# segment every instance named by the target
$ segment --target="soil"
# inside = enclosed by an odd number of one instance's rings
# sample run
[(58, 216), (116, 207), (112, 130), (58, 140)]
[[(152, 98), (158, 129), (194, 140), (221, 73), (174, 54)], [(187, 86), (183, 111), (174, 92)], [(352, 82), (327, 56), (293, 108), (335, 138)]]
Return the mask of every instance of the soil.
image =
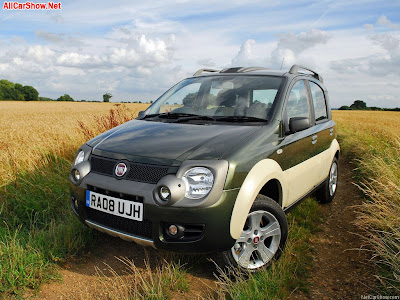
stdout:
[[(320, 212), (323, 221), (320, 225), (321, 230), (312, 239), (314, 262), (310, 270), (309, 277), (304, 279), (309, 281), (309, 292), (305, 293), (294, 289), (289, 299), (361, 299), (361, 295), (376, 294), (371, 290), (374, 285), (374, 273), (365, 251), (360, 251), (362, 244), (359, 230), (354, 224), (356, 214), (354, 206), (362, 203), (362, 196), (357, 188), (352, 182), (352, 166), (346, 158), (342, 157), (339, 163), (340, 179), (336, 197), (332, 203), (321, 206)], [(125, 257), (135, 262), (136, 266), (144, 270), (145, 266), (144, 262), (147, 256), (150, 262), (160, 260), (160, 252), (115, 238), (103, 235), (98, 241), (99, 247), (84, 257), (68, 261), (59, 267), (62, 280), (58, 282), (53, 282), (43, 285), (39, 292), (35, 294), (31, 292), (26, 293), (26, 298), (53, 299), (89, 299), (100, 292), (102, 283), (98, 280), (99, 271), (103, 272), (105, 276), (127, 276), (126, 266), (116, 258)], [(216, 270), (212, 262), (208, 261), (206, 257), (201, 256), (192, 258), (187, 265), (189, 269), (188, 279), (189, 283), (189, 291), (185, 293), (175, 293), (171, 299), (196, 299), (203, 296), (212, 295), (212, 290), (217, 284), (214, 274)], [(109, 266), (116, 272), (110, 273)]]
[(354, 167), (345, 157), (341, 157), (339, 164), (339, 183), (337, 193), (333, 202), (321, 206), (320, 212), (324, 221), (320, 226), (321, 231), (316, 234), (311, 241), (314, 248), (314, 259), (308, 280), (310, 285), (308, 294), (293, 292), (290, 299), (362, 299), (363, 296), (379, 294), (372, 291), (375, 284), (374, 270), (369, 258), (367, 250), (363, 250), (363, 243), (361, 237), (362, 234), (359, 229), (354, 223), (356, 216), (356, 206), (362, 203), (362, 195), (357, 186), (353, 183), (352, 174)]

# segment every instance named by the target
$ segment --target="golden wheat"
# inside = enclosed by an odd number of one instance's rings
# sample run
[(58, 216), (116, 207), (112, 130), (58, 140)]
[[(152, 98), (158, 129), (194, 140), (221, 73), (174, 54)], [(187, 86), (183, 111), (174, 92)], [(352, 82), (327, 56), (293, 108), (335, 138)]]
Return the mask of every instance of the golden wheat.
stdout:
[(373, 257), (379, 266), (382, 267), (380, 277), (381, 281), (388, 290), (400, 291), (400, 113), (394, 112), (335, 111), (333, 115), (338, 124), (340, 140), (343, 150), (355, 158), (358, 167), (358, 171), (362, 178), (359, 188), (366, 194), (366, 201), (358, 207), (359, 213), (356, 223), (365, 233), (365, 241), (373, 251)]
[(101, 117), (109, 113), (113, 108), (119, 111), (123, 111), (123, 115), (133, 118), (137, 116), (138, 112), (147, 108), (149, 104), (125, 104), (121, 105), (109, 103), (81, 103), (69, 102), (65, 103), (51, 102), (34, 102), (0, 101), (0, 155), (0, 187), (15, 179), (16, 173), (32, 171), (37, 166), (42, 164), (48, 155), (61, 156), (67, 156), (88, 139), (78, 124), (84, 124), (88, 128), (93, 128), (93, 135), (98, 134), (98, 123)]

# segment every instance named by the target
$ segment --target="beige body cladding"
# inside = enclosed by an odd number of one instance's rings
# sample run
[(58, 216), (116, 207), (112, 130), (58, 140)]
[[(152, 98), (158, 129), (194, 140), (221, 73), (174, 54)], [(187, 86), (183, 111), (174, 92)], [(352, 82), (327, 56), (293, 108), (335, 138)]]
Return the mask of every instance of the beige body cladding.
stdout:
[(241, 187), (233, 209), (230, 225), (230, 233), (233, 239), (237, 239), (240, 237), (249, 211), (257, 195), (263, 186), (271, 179), (275, 179), (280, 182), (282, 190), (282, 207), (285, 208), (309, 192), (315, 186), (328, 177), (331, 163), (336, 153), (341, 148), (335, 138), (328, 149), (313, 157), (285, 171), (283, 171), (278, 163), (271, 159), (265, 159), (258, 162), (251, 170), (246, 177)]

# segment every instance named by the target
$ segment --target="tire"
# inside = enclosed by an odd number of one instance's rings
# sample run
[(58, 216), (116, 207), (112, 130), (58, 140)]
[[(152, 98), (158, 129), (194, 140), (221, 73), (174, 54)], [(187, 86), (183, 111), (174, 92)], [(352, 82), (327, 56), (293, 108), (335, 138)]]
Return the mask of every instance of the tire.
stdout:
[[(253, 204), (247, 217), (243, 232), (232, 248), (221, 253), (222, 254), (225, 266), (231, 269), (247, 272), (256, 272), (266, 268), (271, 264), (273, 260), (277, 260), (280, 256), (285, 246), (288, 233), (288, 225), (285, 213), (277, 202), (268, 197), (262, 195), (258, 195)], [(263, 232), (264, 230), (269, 232)]]
[(316, 197), (317, 201), (323, 204), (329, 203), (332, 202), (332, 201), (336, 194), (338, 182), (338, 161), (336, 157), (335, 157), (332, 162), (329, 173), (328, 177), (323, 184), (316, 192)]

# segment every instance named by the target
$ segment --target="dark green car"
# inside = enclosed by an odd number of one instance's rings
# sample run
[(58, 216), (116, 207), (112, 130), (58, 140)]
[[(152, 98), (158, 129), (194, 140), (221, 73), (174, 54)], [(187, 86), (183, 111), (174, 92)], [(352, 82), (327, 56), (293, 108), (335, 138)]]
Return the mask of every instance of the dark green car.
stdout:
[(336, 139), (335, 123), (332, 119), (327, 91), (318, 73), (295, 64), (289, 71), (272, 71), (261, 68), (230, 68), (222, 70), (200, 70), (193, 76), (180, 82), (165, 93), (137, 118), (95, 137), (79, 149), (70, 174), (72, 208), (82, 222), (93, 228), (129, 241), (175, 252), (194, 253), (221, 252), (227, 265), (253, 271), (263, 268), (279, 257), (285, 245), (288, 229), (285, 213), (312, 192), (316, 191), (316, 199), (323, 203), (333, 201), (338, 181), (339, 144)]

